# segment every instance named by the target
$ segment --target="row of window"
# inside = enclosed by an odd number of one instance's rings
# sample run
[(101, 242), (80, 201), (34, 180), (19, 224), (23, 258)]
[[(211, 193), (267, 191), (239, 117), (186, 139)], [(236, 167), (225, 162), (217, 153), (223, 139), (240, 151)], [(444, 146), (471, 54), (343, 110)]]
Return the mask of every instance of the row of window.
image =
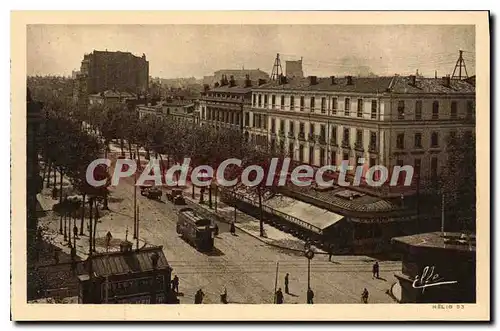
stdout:
[[(315, 163), (315, 147), (311, 146), (308, 148), (301, 144), (298, 147), (298, 155), (294, 154), (296, 150), (294, 142), (288, 144), (288, 154), (295, 160), (304, 163), (308, 163), (312, 165), (325, 166), (328, 161), (326, 157), (327, 153), (326, 148), (322, 147), (319, 148), (319, 162)], [(430, 169), (432, 177), (436, 177), (438, 173), (438, 156), (432, 156), (430, 160)], [(255, 144), (264, 146), (267, 142), (267, 137), (262, 135), (257, 135), (253, 137)], [(414, 174), (420, 174), (421, 164), (421, 158), (414, 158)], [(342, 160), (346, 161), (350, 161), (350, 153), (345, 151), (342, 154)], [(369, 167), (372, 167), (376, 165), (376, 157), (369, 157)], [(336, 156), (336, 151), (332, 151), (330, 160), (331, 164), (335, 164)], [(279, 141), (279, 149), (284, 153), (285, 145), (284, 141)], [(278, 147), (275, 139), (271, 139), (271, 145), (274, 149)], [(397, 165), (401, 166), (405, 165), (403, 160), (400, 159), (396, 161)], [(307, 152), (307, 158), (306, 155), (306, 150)]]
[(209, 93), (208, 92), (207, 97), (212, 98), (226, 99), (239, 100), (243, 100), (244, 97), (239, 95), (230, 94), (224, 93)]
[[(400, 100), (397, 107), (398, 113), (398, 119), (402, 120), (412, 118), (416, 120), (422, 120), (422, 101), (420, 100), (415, 101), (415, 111), (414, 116), (408, 116), (406, 109), (406, 103), (404, 100)], [(432, 112), (431, 119), (436, 120), (440, 118), (440, 106), (439, 101), (433, 101), (432, 106)], [(450, 106), (450, 119), (458, 119), (458, 101), (451, 101)], [(470, 100), (466, 100), (466, 118), (472, 118), (474, 114), (474, 102)]]
[[(403, 120), (413, 118), (416, 120), (422, 120), (422, 100), (415, 101), (415, 111), (412, 117), (408, 115), (406, 104), (409, 101), (399, 100), (397, 108), (397, 118)], [(357, 117), (363, 118), (365, 113), (364, 104), (364, 99), (361, 98), (357, 100), (357, 108), (354, 110), (351, 109), (351, 98), (346, 97), (344, 100), (344, 107), (343, 111), (345, 116), (351, 116), (351, 112), (355, 111)], [(308, 108), (312, 113), (319, 108), (322, 114), (327, 113), (327, 97), (318, 98), (318, 105), (315, 97), (310, 97)], [(253, 107), (268, 108), (268, 95), (260, 95), (253, 94)], [(290, 103), (288, 108), (285, 104), (285, 96), (281, 95), (280, 100), (279, 109), (284, 110), (286, 108), (291, 111), (295, 111), (295, 96), (290, 96)], [(432, 104), (432, 112), (431, 119), (436, 120), (440, 118), (440, 104), (436, 99)], [(475, 106), (473, 100), (466, 100), (466, 118), (471, 118), (474, 116)], [(451, 101), (450, 106), (450, 119), (458, 119), (458, 101)], [(371, 100), (370, 119), (377, 119), (377, 100)], [(332, 114), (336, 115), (338, 111), (338, 98), (334, 96), (331, 100), (331, 106)], [(299, 110), (303, 112), (306, 108), (305, 101), (305, 96), (300, 96)], [(271, 95), (271, 108), (277, 110), (276, 95)], [(262, 98), (265, 101), (262, 103)]]
[[(305, 96), (300, 96), (298, 110), (303, 111), (307, 108), (311, 112), (318, 110), (323, 114), (327, 114), (327, 97), (322, 97), (318, 98), (314, 97), (309, 97), (309, 103), (306, 108)], [(259, 108), (268, 108), (268, 95), (260, 95), (253, 94), (252, 105)], [(286, 109), (292, 111), (296, 110), (295, 96), (290, 96), (289, 106), (285, 104), (285, 97), (283, 94), (280, 98), (279, 109), (284, 110)], [(371, 108), (370, 115), (371, 119), (376, 119), (378, 106), (377, 100), (371, 100)], [(364, 99), (358, 99), (356, 112), (358, 117), (363, 117), (364, 109)], [(346, 116), (350, 116), (351, 108), (351, 98), (344, 98), (344, 113)], [(338, 98), (334, 96), (331, 100), (331, 110), (333, 115), (336, 115), (338, 110)], [(271, 109), (278, 109), (276, 102), (276, 95), (271, 95)]]
[[(206, 119), (209, 120), (226, 123), (229, 124), (239, 125), (240, 123), (240, 113), (235, 111), (223, 110), (218, 110), (210, 108), (207, 111), (206, 115)], [(205, 112), (203, 107), (202, 112), (202, 118), (205, 118)]]
[[(327, 137), (327, 130), (325, 124), (319, 124), (319, 134), (316, 136), (316, 125), (313, 123), (309, 123), (308, 139), (317, 139), (321, 143), (326, 143)], [(285, 135), (285, 120), (279, 120), (279, 128), (277, 125), (275, 118), (271, 118), (271, 133), (274, 134)], [(263, 128), (267, 128), (267, 120), (263, 114), (254, 114), (254, 127)], [(355, 147), (363, 148), (363, 129), (356, 129), (356, 140)], [(370, 141), (369, 146), (370, 150), (375, 151), (377, 148), (377, 133), (372, 131), (370, 133)], [(337, 126), (331, 126), (330, 144), (337, 145), (338, 141)], [(304, 122), (300, 122), (298, 128), (298, 135), (299, 139), (306, 139), (305, 124)], [(350, 129), (345, 127), (342, 143), (348, 146), (350, 145)], [(295, 138), (295, 122), (290, 119), (289, 124), (288, 136), (291, 138)], [(264, 116), (264, 121), (261, 120)]]

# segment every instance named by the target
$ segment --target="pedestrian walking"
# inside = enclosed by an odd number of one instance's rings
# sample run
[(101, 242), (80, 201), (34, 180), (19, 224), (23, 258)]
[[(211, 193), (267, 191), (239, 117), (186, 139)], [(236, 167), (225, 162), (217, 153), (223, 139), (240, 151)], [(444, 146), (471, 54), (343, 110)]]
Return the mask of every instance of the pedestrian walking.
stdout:
[(379, 266), (378, 262), (375, 262), (372, 268), (373, 276), (373, 278), (377, 278), (378, 280), (379, 276)]
[(276, 293), (276, 304), (283, 304), (284, 302), (284, 297), (281, 289), (280, 287)]
[(172, 289), (175, 293), (179, 293), (179, 279), (177, 275), (175, 275), (172, 281)]
[(328, 251), (329, 257), (329, 258), (330, 263), (333, 255), (333, 245), (330, 245), (329, 248), (329, 253)]
[(288, 272), (285, 276), (284, 280), (285, 288), (285, 293), (287, 294), (291, 293), (289, 291), (289, 274)]
[(236, 230), (234, 221), (232, 221), (230, 225), (230, 231), (232, 235), (235, 235), (235, 232)]
[(309, 286), (307, 293), (307, 304), (313, 304), (314, 293), (312, 289)]
[(362, 299), (363, 303), (366, 303), (364, 304), (368, 303), (369, 292), (368, 291), (365, 287), (362, 293)]

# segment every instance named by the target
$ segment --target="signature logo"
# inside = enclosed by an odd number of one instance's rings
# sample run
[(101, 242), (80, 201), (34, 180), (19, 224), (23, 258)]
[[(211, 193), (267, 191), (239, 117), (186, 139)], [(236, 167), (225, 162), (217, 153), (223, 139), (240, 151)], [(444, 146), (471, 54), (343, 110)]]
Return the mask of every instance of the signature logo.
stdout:
[(430, 267), (426, 266), (423, 271), (421, 276), (417, 275), (414, 280), (412, 286), (417, 289), (421, 289), (424, 294), (425, 288), (433, 286), (445, 285), (450, 284), (455, 284), (459, 281), (445, 281), (439, 274), (434, 272), (435, 268), (434, 266)]

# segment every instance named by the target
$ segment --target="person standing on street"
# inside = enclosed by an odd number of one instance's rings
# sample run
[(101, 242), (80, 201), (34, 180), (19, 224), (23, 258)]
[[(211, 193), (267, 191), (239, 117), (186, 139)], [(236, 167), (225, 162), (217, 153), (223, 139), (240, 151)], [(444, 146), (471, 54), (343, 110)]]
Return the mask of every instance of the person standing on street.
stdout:
[(377, 278), (378, 280), (379, 276), (379, 266), (378, 262), (375, 262), (372, 268), (373, 276), (373, 278)]
[(235, 231), (235, 225), (234, 221), (231, 221), (230, 227), (230, 231), (232, 235), (236, 235), (235, 234), (236, 229)]
[(177, 275), (175, 275), (172, 281), (172, 289), (175, 293), (179, 293), (179, 279)]
[(329, 253), (328, 251), (329, 257), (329, 261), (330, 263), (333, 255), (333, 245), (330, 245), (329, 248)]
[(289, 291), (289, 274), (288, 272), (285, 276), (284, 281), (285, 289), (285, 293), (287, 294), (291, 293)]
[(307, 304), (313, 304), (314, 293), (312, 289), (309, 286), (307, 293)]
[(203, 291), (200, 289), (196, 292), (195, 297), (195, 304), (202, 304), (204, 295)]
[(369, 292), (368, 292), (366, 288), (365, 287), (362, 293), (362, 300), (365, 304), (368, 303)]
[(276, 293), (276, 303), (279, 304), (283, 304), (284, 302), (284, 297), (281, 289), (280, 287)]

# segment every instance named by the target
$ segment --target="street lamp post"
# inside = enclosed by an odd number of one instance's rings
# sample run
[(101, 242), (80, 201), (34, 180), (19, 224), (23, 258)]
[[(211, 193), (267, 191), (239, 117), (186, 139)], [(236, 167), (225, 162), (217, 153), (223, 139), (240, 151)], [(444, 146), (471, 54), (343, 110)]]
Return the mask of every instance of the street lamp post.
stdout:
[(307, 285), (307, 291), (309, 291), (310, 287), (310, 263), (314, 256), (314, 252), (311, 248), (311, 247), (310, 243), (307, 242), (304, 247), (305, 253), (305, 255), (308, 260), (308, 266)]

